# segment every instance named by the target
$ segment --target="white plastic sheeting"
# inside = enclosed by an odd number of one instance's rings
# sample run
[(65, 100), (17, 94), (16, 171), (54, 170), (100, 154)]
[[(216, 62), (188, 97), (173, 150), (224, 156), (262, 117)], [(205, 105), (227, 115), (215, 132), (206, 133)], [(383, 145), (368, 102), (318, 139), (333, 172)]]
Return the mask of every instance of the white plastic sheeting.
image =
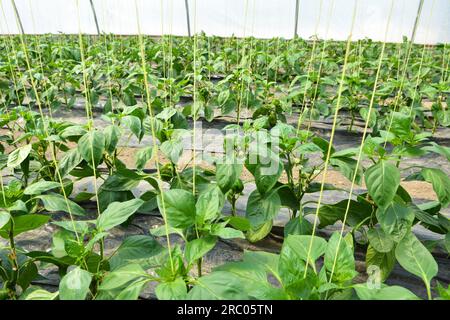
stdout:
[[(188, 0), (191, 32), (203, 31), (209, 35), (228, 36), (232, 35), (265, 38), (277, 37), (292, 38), (295, 31), (295, 14), (296, 0)], [(97, 15), (100, 32), (119, 34), (137, 34), (136, 3), (142, 33), (152, 35), (170, 34), (181, 35), (188, 35), (185, 4), (185, 0), (92, 0)], [(93, 12), (89, 0), (15, 0), (18, 11), (25, 33), (66, 33), (71, 34), (80, 32), (90, 34), (97, 34)], [(298, 35), (303, 38), (309, 38), (316, 33), (321, 38), (330, 38), (340, 40), (346, 39), (349, 33), (353, 8), (355, 0), (299, 0), (298, 27)], [(416, 35), (416, 43), (450, 43), (450, 0), (425, 0)], [(376, 40), (383, 40), (385, 27), (390, 7), (391, 0), (357, 0), (358, 4), (353, 39), (370, 38)], [(393, 42), (401, 41), (403, 35), (410, 38), (420, 0), (394, 0), (394, 7), (388, 41)], [(0, 15), (0, 33), (20, 33), (11, 0), (1, 0), (3, 10)]]

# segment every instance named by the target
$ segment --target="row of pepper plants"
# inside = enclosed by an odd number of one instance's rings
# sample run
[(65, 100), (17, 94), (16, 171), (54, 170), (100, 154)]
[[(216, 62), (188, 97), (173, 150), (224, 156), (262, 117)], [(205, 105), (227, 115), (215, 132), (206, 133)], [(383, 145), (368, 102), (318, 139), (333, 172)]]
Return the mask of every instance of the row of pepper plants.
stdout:
[[(2, 186), (0, 201), (0, 235), (5, 242), (0, 251), (1, 298), (17, 299), (136, 299), (150, 283), (156, 283), (155, 295), (160, 299), (416, 299), (418, 295), (403, 287), (385, 284), (396, 263), (423, 282), (428, 298), (450, 298), (449, 288), (435, 280), (439, 268), (432, 253), (439, 248), (448, 253), (450, 245), (450, 222), (444, 211), (450, 206), (450, 179), (445, 169), (422, 166), (401, 167), (403, 158), (439, 156), (450, 161), (450, 148), (437, 143), (433, 135), (450, 125), (448, 63), (447, 46), (412, 46), (409, 54), (409, 43), (388, 44), (371, 115), (369, 105), (381, 43), (363, 40), (353, 43), (342, 93), (341, 123), (353, 132), (360, 121), (369, 123), (370, 132), (360, 148), (337, 149), (309, 127), (313, 121), (327, 121), (335, 111), (345, 46), (342, 42), (271, 39), (267, 40), (208, 37), (182, 38), (166, 36), (159, 39), (144, 38), (146, 69), (142, 67), (137, 37), (83, 37), (84, 58), (76, 36), (3, 37), (0, 52), (1, 152)], [(231, 122), (225, 129), (234, 131), (223, 144), (231, 153), (209, 159), (209, 166), (182, 166), (177, 163), (183, 152), (183, 137), (193, 135), (191, 120), (211, 122), (227, 116)], [(224, 263), (205, 275), (202, 263), (219, 241), (241, 238), (255, 243), (268, 236), (282, 207), (289, 211), (289, 220), (284, 227), (284, 240), (279, 253), (245, 251), (241, 261)], [(149, 214), (158, 209), (165, 223), (143, 235), (130, 235), (111, 253), (104, 248), (112, 229), (130, 223), (136, 214)], [(365, 190), (337, 203), (305, 201), (305, 195), (332, 190), (348, 196), (349, 190), (317, 182), (320, 175), (326, 173), (328, 165)], [(27, 250), (16, 245), (16, 236), (49, 225), (55, 230), (48, 250)], [(132, 135), (139, 141), (150, 136), (156, 143), (137, 149), (134, 168), (120, 159), (118, 143)], [(436, 201), (415, 201), (401, 183), (408, 179), (430, 182), (436, 195)], [(50, 265), (58, 269), (60, 277), (58, 290), (53, 292), (35, 285), (40, 270)], [(51, 117), (54, 111), (77, 108), (80, 100), (87, 106), (87, 123), (79, 124)], [(365, 251), (366, 272), (378, 287), (358, 281), (354, 251), (359, 248)], [(249, 196), (244, 213), (235, 206), (244, 191), (243, 170), (250, 173), (256, 188)], [(318, 235), (310, 216), (317, 215), (319, 229), (344, 221), (346, 234), (335, 232), (327, 239)], [(418, 225), (440, 235), (439, 240), (422, 243), (411, 230)], [(74, 192), (77, 182), (89, 178), (95, 184), (94, 192)], [(107, 126), (101, 129), (94, 126), (92, 109), (98, 109)], [(97, 208), (93, 212), (82, 205), (93, 200)], [(289, 118), (300, 118), (300, 126), (289, 124)], [(146, 192), (136, 195), (135, 189), (144, 184)], [(231, 215), (223, 208), (229, 203)]]

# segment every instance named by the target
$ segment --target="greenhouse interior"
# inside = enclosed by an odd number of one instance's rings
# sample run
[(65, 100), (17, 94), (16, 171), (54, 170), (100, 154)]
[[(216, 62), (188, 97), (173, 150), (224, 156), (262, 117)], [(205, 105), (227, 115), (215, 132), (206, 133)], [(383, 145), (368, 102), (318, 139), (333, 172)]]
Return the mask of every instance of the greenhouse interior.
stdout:
[(0, 300), (450, 300), (450, 0), (0, 0)]

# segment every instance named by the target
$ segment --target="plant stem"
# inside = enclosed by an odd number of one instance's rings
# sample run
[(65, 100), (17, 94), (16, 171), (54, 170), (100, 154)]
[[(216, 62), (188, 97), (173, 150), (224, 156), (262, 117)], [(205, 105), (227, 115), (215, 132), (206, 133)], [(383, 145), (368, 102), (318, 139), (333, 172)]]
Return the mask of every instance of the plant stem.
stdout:
[(202, 275), (202, 258), (199, 258), (197, 261), (197, 267), (198, 277), (201, 277)]
[(101, 261), (103, 261), (104, 255), (104, 243), (103, 239), (101, 239), (99, 245), (100, 243), (100, 253)]
[(236, 216), (236, 203), (237, 199), (235, 195), (233, 194), (232, 198), (231, 199), (231, 212), (232, 216)]
[(295, 209), (292, 210), (291, 220), (296, 218), (297, 214), (298, 211)]
[(401, 160), (401, 156), (400, 155), (396, 163), (396, 167), (399, 168)]
[[(351, 120), (349, 128), (349, 132), (352, 132), (354, 124), (355, 118), (355, 116), (352, 110), (351, 112)], [(369, 116), (370, 118), (370, 115)]]
[(429, 283), (424, 284), (426, 285), (426, 288), (428, 300), (432, 300), (431, 290), (430, 287)]
[(9, 285), (9, 290), (13, 293), (15, 293), (15, 288), (17, 281), (18, 277), (19, 263), (18, 265), (17, 255), (14, 238), (14, 221), (12, 217), (11, 220), (11, 227), (9, 233), (9, 239), (11, 251), (10, 256), (12, 263), (12, 270), (13, 272), (11, 281)]

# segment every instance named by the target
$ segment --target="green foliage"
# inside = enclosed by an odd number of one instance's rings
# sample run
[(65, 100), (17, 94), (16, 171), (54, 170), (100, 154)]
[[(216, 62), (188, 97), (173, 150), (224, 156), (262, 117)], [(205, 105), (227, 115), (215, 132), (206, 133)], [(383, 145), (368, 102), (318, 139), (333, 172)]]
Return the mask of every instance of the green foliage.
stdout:
[(438, 267), (436, 262), (431, 254), (419, 240), (411, 233), (410, 233), (400, 241), (395, 251), (395, 255), (400, 265), (409, 272), (421, 278), (425, 284), (428, 292), (429, 298), (431, 298), (430, 289), (430, 285), (431, 279), (437, 275)]
[[(141, 65), (140, 48), (134, 37), (80, 37), (87, 42), (82, 60), (78, 37), (64, 36), (12, 37), (0, 45), (0, 123), (5, 132), (0, 137), (0, 167), (3, 177), (0, 192), (0, 235), (3, 240), (0, 252), (0, 298), (31, 300), (137, 299), (150, 282), (158, 299), (418, 299), (416, 295), (403, 287), (384, 285), (397, 262), (409, 273), (422, 279), (430, 298), (449, 299), (448, 289), (433, 280), (438, 272), (433, 250), (449, 249), (450, 222), (444, 210), (450, 205), (450, 180), (444, 164), (441, 168), (404, 165), (403, 158), (434, 157), (450, 160), (450, 149), (430, 140), (438, 129), (450, 126), (448, 103), (448, 81), (442, 74), (446, 45), (434, 45), (423, 59), (422, 46), (410, 45), (410, 64), (404, 65), (398, 54), (404, 44), (387, 44), (373, 102), (372, 95), (381, 44), (365, 39), (352, 44), (341, 95), (338, 125), (352, 131), (366, 121), (370, 129), (359, 157), (359, 148), (342, 148), (313, 128), (315, 121), (327, 121), (334, 114), (345, 46), (343, 42), (318, 40), (313, 47), (305, 40), (219, 38), (200, 34), (192, 38), (167, 36), (143, 39), (146, 68)], [(184, 138), (191, 138), (191, 120), (212, 122), (217, 116), (236, 117), (236, 123), (223, 128), (233, 132), (223, 141), (227, 156), (205, 158), (208, 168), (191, 156), (192, 161), (182, 165), (186, 154)], [(202, 264), (233, 239), (258, 247), (261, 240), (283, 242), (277, 253), (245, 251), (241, 261), (225, 262), (211, 271)], [(157, 227), (126, 237), (112, 249), (107, 242), (118, 226), (128, 227), (138, 213), (160, 222)], [(16, 236), (43, 230), (53, 232), (49, 246), (40, 250), (19, 247)], [(409, 194), (404, 180), (421, 180), (431, 184), (437, 199), (423, 203)], [(34, 285), (42, 270), (52, 264), (60, 274), (59, 291), (52, 293)], [(52, 116), (60, 110), (77, 113), (78, 101), (84, 96), (87, 115), (86, 123), (77, 124)], [(322, 184), (317, 181), (326, 169), (340, 173), (346, 183), (356, 181), (350, 196), (347, 184)], [(358, 284), (355, 254), (365, 250), (367, 283)], [(422, 242), (412, 233), (416, 224), (440, 235), (443, 239)], [(334, 232), (330, 238), (317, 236), (322, 228), (345, 222), (344, 234)], [(281, 211), (288, 219), (283, 230), (273, 227)], [(328, 198), (328, 192), (341, 193), (344, 199), (333, 204)], [(320, 67), (308, 58), (318, 57), (311, 48), (322, 50)], [(291, 114), (299, 115), (298, 127), (289, 123)], [(323, 200), (318, 208), (317, 195), (323, 189)], [(130, 151), (130, 142), (140, 145), (135, 152)], [(244, 196), (248, 196), (244, 212), (240, 211)], [(418, 78), (397, 79), (402, 73)], [(10, 49), (17, 46), (17, 56), (10, 56)], [(88, 180), (88, 190), (78, 188)], [(431, 101), (431, 108), (423, 104), (424, 99)], [(194, 62), (193, 40), (197, 48)], [(99, 117), (107, 125), (98, 126)]]

